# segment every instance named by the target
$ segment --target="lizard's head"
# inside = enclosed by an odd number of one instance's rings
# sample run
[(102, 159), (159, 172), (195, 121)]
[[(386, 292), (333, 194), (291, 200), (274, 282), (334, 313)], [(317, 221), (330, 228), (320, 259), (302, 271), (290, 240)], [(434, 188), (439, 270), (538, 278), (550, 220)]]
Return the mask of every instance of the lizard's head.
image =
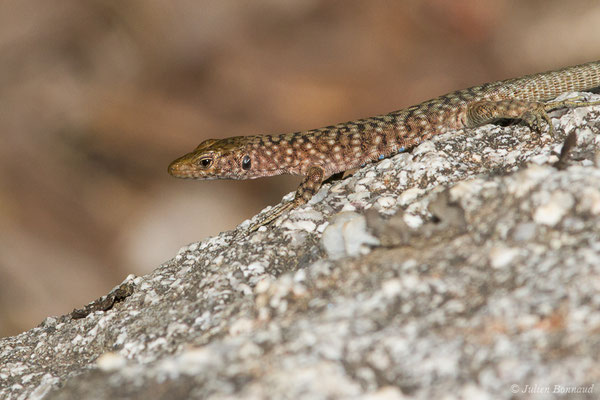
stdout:
[(244, 179), (251, 178), (252, 160), (251, 156), (246, 152), (248, 137), (233, 137), (226, 139), (219, 140), (213, 139), (209, 139), (203, 142), (193, 151), (173, 161), (168, 168), (168, 173), (174, 177), (183, 178), (208, 180), (215, 179)]

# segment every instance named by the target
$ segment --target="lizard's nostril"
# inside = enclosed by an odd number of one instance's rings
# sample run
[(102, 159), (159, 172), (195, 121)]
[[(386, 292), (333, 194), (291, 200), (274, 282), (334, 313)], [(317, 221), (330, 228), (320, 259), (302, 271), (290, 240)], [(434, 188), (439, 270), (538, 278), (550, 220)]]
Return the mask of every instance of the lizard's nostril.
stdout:
[(173, 161), (168, 167), (168, 173), (173, 176), (178, 176), (179, 164), (177, 161)]

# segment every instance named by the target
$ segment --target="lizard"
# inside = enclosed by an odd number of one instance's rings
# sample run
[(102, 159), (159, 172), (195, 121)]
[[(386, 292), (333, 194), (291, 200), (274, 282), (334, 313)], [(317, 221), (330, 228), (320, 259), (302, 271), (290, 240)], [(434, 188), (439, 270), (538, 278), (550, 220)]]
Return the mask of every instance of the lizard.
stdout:
[(173, 161), (168, 167), (168, 173), (174, 177), (206, 180), (215, 179), (250, 179), (285, 174), (300, 175), (304, 177), (296, 191), (293, 201), (280, 204), (266, 211), (247, 231), (251, 232), (270, 223), (286, 212), (308, 202), (327, 178), (334, 174), (363, 166), (370, 162), (375, 162), (412, 148), (435, 135), (461, 129), (473, 128), (503, 120), (520, 120), (541, 134), (544, 122), (552, 136), (554, 131), (548, 112), (561, 108), (600, 104), (600, 102), (550, 101), (562, 93), (588, 90), (600, 87), (600, 60), (583, 64), (506, 80), (492, 82), (457, 91), (390, 113), (351, 121), (316, 129), (276, 135), (237, 136), (223, 139), (209, 139), (202, 142), (192, 151)]

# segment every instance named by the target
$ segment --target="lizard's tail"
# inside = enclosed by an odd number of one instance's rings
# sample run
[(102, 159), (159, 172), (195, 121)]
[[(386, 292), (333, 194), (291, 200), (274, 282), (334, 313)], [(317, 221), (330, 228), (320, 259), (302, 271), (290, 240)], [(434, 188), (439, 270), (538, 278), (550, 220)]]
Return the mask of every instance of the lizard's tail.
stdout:
[(562, 69), (529, 75), (519, 78), (508, 80), (499, 85), (502, 95), (511, 98), (532, 101), (543, 101), (552, 99), (565, 92), (582, 91), (589, 91), (600, 87), (600, 60), (587, 63), (563, 68)]

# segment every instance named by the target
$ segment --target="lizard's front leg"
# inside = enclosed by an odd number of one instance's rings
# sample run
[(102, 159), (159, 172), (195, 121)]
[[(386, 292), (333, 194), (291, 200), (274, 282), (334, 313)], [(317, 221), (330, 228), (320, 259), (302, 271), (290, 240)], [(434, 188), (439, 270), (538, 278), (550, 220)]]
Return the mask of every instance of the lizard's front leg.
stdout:
[(264, 214), (254, 223), (248, 228), (249, 233), (256, 230), (260, 227), (268, 224), (284, 213), (308, 202), (321, 186), (324, 179), (324, 169), (320, 166), (315, 165), (310, 167), (304, 179), (301, 183), (296, 191), (294, 200), (287, 203), (281, 203)]

